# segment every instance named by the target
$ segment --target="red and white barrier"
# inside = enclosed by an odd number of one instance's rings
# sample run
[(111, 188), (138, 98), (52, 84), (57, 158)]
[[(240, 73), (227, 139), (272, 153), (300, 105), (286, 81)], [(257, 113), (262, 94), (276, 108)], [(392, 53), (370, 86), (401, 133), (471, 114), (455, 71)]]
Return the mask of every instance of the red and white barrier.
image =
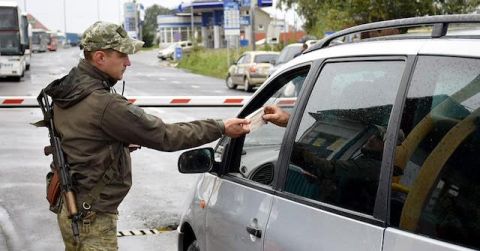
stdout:
[[(230, 107), (228, 106), (237, 107), (241, 107), (249, 101), (251, 97), (249, 96), (231, 96), (227, 97), (217, 96), (131, 96), (126, 98), (133, 104), (142, 107)], [(30, 96), (0, 96), (0, 107), (6, 107), (10, 108), (19, 107), (39, 107), (36, 97)]]

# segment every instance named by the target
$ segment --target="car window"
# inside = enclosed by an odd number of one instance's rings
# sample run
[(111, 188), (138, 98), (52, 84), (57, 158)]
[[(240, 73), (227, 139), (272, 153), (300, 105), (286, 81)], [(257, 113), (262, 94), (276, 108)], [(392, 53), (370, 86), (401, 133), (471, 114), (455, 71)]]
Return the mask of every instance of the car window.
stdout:
[(245, 60), (246, 55), (242, 55), (237, 61), (237, 64), (242, 64)]
[(294, 56), (300, 52), (302, 48), (302, 45), (297, 45), (299, 46), (289, 46), (284, 48), (279, 55), (277, 63), (285, 63), (294, 58)]
[(274, 54), (259, 54), (255, 56), (254, 61), (256, 63), (269, 63), (273, 62), (277, 59), (278, 55)]
[(383, 154), (383, 140), (392, 108), (405, 65), (404, 61), (359, 61), (355, 62), (345, 62), (329, 63), (325, 65), (315, 84), (302, 117), (290, 158), (284, 190), (289, 193), (367, 214), (372, 214), (375, 200)]
[(249, 64), (251, 61), (251, 55), (249, 54), (245, 54), (245, 57), (242, 63), (245, 64)]
[(401, 229), (466, 246), (480, 249), (480, 157), (480, 130), (479, 126), (480, 90), (480, 59), (425, 56), (419, 58), (410, 86), (405, 104), (400, 129), (406, 136), (404, 143), (397, 147), (395, 158), (395, 166), (402, 171), (393, 177), (391, 204), (391, 224)]
[[(241, 154), (239, 167), (232, 167), (229, 173), (241, 178), (250, 180), (264, 185), (271, 186), (273, 180), (273, 176), (276, 168), (276, 163), (285, 130), (285, 128), (268, 123), (253, 131), (246, 135), (243, 145)], [(298, 94), (308, 73), (309, 67), (303, 67), (281, 75), (270, 83), (276, 86), (278, 90), (270, 96), (264, 101), (263, 106), (275, 104), (290, 112), (296, 103)], [(263, 107), (261, 108), (263, 113)]]

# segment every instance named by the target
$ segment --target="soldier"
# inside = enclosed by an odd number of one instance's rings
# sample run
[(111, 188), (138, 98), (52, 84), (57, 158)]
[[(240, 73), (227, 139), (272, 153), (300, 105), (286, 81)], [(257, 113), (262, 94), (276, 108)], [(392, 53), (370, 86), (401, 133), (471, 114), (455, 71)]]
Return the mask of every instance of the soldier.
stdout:
[[(131, 163), (129, 145), (133, 144), (147, 147), (162, 151), (173, 151), (195, 147), (214, 141), (224, 135), (235, 138), (249, 132), (248, 120), (233, 118), (222, 121), (210, 119), (183, 123), (166, 124), (160, 119), (147, 113), (142, 109), (129, 103), (125, 97), (112, 92), (112, 87), (121, 79), (127, 67), (131, 65), (128, 54), (134, 54), (143, 46), (143, 42), (129, 38), (125, 30), (117, 25), (105, 22), (96, 22), (83, 33), (81, 44), (85, 58), (64, 77), (49, 84), (44, 91), (53, 98), (54, 122), (62, 143), (64, 153), (69, 165), (77, 200), (77, 207), (82, 211), (84, 216), (80, 226), (80, 242), (75, 244), (65, 206), (58, 215), (58, 221), (66, 250), (117, 250), (117, 208), (131, 187)], [(107, 180), (102, 188), (98, 185), (101, 180)]]

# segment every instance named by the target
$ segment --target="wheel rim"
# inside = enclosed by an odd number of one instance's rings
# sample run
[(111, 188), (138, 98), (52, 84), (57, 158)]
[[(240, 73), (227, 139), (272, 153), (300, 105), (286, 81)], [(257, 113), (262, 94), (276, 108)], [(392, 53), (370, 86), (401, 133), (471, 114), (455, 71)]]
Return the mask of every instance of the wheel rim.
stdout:
[(228, 88), (232, 89), (236, 86), (233, 85), (233, 81), (230, 75), (229, 77), (228, 75), (227, 79), (226, 84)]

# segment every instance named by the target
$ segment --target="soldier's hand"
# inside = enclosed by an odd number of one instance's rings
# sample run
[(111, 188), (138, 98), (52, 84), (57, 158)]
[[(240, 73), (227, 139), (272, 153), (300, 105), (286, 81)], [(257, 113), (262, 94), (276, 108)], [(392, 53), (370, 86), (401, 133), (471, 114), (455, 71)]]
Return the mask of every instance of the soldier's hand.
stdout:
[(250, 132), (249, 125), (250, 121), (246, 119), (235, 118), (231, 118), (231, 119), (224, 120), (225, 131), (224, 134), (229, 137), (234, 138), (240, 137), (241, 136)]

